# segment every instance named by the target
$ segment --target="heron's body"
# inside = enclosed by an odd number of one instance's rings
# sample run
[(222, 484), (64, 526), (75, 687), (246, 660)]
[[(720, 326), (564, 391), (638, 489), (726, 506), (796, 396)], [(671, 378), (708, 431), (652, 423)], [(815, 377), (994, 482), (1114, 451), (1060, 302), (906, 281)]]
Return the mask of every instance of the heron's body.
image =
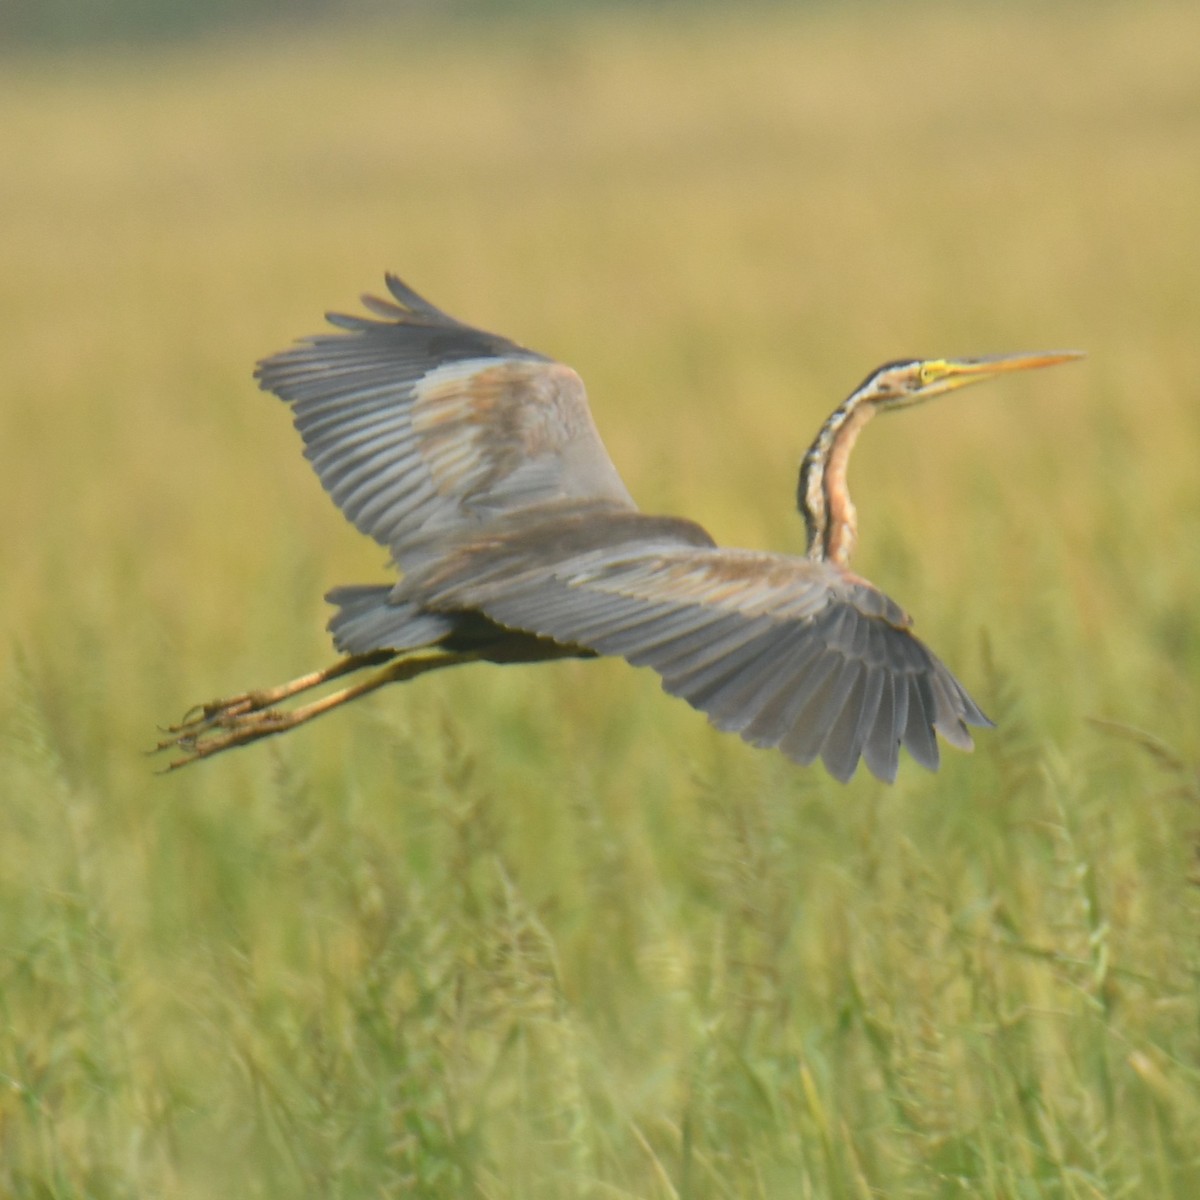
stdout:
[[(308, 456), (329, 494), (355, 526), (387, 547), (402, 576), (397, 584), (334, 589), (333, 641), (347, 657), (328, 669), (275, 688), (207, 705), (163, 744), (187, 751), (178, 765), (289, 728), (381, 685), (465, 661), (530, 662), (559, 657), (617, 655), (658, 671), (666, 689), (706, 712), (713, 724), (807, 764), (820, 756), (837, 779), (849, 779), (861, 757), (879, 778), (894, 779), (901, 745), (931, 770), (940, 761), (935, 733), (964, 750), (972, 747), (967, 727), (989, 722), (945, 666), (913, 634), (902, 608), (847, 568), (856, 530), (845, 473), (853, 441), (871, 415), (1003, 370), (1049, 364), (1072, 355), (889, 365), (874, 374), (830, 417), (803, 461), (798, 498), (809, 536), (805, 557), (719, 547), (697, 523), (639, 512), (599, 439), (579, 376), (562, 364), (456, 321), (389, 276), (394, 303), (365, 298), (375, 318), (330, 317), (344, 332), (312, 337), (259, 365), (259, 382), (290, 404)], [(279, 710), (279, 700), (369, 665), (381, 668), (372, 678), (299, 709)]]

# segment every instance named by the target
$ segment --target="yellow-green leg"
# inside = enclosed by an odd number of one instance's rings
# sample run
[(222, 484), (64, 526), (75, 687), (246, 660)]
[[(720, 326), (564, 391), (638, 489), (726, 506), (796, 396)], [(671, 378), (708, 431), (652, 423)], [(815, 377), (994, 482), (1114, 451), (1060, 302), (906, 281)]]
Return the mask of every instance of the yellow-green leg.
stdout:
[[(313, 672), (273, 688), (263, 689), (198, 706), (178, 725), (166, 729), (170, 736), (159, 742), (154, 752), (179, 749), (184, 755), (168, 764), (168, 771), (271, 735), (289, 731), (339, 706), (386, 685), (408, 680), (426, 672), (477, 660), (478, 654), (443, 652), (397, 659), (392, 651), (383, 651), (342, 659), (322, 671)], [(373, 666), (385, 661), (388, 665), (363, 680), (293, 710), (280, 710), (276, 706), (282, 701), (347, 674)]]

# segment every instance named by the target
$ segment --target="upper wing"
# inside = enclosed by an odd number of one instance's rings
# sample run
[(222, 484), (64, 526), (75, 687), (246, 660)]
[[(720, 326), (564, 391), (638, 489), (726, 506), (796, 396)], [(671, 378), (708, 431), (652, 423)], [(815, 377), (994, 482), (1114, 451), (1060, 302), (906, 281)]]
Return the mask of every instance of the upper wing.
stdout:
[(390, 549), (396, 561), (407, 569), (423, 558), (423, 548), (451, 534), (484, 528), (498, 516), (537, 506), (583, 502), (629, 509), (636, 507), (603, 446), (591, 416), (581, 378), (569, 368), (499, 337), (462, 324), (429, 304), (391, 274), (385, 281), (396, 303), (363, 297), (375, 318), (329, 315), (328, 320), (345, 332), (313, 336), (260, 363), (255, 374), (261, 386), (290, 403), (309, 458), (328, 493), (355, 526)]
[[(424, 603), (432, 607), (474, 607), (499, 623), (652, 667), (662, 676), (664, 687), (706, 713), (714, 725), (759, 746), (775, 746), (804, 766), (821, 757), (832, 776), (848, 781), (862, 757), (876, 777), (894, 781), (901, 743), (920, 764), (932, 770), (940, 763), (935, 731), (960, 749), (973, 747), (966, 726), (991, 724), (947, 668), (909, 630), (909, 617), (883, 593), (832, 564), (757, 552), (726, 550), (703, 544), (703, 535), (676, 537), (661, 518), (613, 516), (606, 546), (591, 519), (589, 542), (563, 554), (563, 538), (549, 553), (520, 538), (452, 556), (418, 582)], [(633, 526), (646, 522), (648, 535), (632, 540)]]

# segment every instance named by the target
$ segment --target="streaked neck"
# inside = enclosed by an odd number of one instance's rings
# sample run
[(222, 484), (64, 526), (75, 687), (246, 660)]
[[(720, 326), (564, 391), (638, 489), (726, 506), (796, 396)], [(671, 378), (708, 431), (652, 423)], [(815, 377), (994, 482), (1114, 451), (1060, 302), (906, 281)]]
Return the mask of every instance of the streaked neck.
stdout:
[(875, 407), (860, 396), (853, 396), (841, 405), (826, 421), (802, 460), (797, 491), (797, 504), (807, 527), (807, 557), (819, 561), (826, 560), (842, 566), (847, 565), (856, 545), (856, 512), (848, 490), (847, 473), (850, 454), (861, 430), (874, 415)]

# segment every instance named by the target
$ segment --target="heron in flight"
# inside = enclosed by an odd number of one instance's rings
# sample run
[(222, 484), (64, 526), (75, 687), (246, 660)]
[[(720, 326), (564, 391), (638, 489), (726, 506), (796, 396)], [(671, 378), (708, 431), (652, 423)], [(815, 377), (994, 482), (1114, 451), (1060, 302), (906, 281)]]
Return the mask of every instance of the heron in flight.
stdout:
[[(156, 748), (181, 752), (171, 769), (298, 726), (369, 692), (434, 670), (471, 662), (514, 663), (611, 655), (657, 671), (665, 689), (705, 713), (713, 725), (807, 766), (819, 757), (836, 780), (849, 781), (861, 759), (881, 781), (895, 780), (901, 744), (930, 771), (939, 767), (938, 735), (963, 751), (973, 748), (968, 728), (991, 723), (944, 664), (912, 633), (910, 617), (885, 594), (848, 569), (857, 530), (846, 474), (851, 448), (869, 419), (1007, 372), (1042, 367), (1080, 357), (1076, 352), (890, 362), (872, 373), (831, 415), (802, 459), (797, 499), (808, 533), (804, 557), (720, 547), (700, 525), (687, 520), (639, 511), (600, 440), (580, 377), (566, 365), (452, 318), (389, 274), (390, 299), (362, 298), (372, 316), (328, 315), (339, 332), (314, 335), (257, 365), (259, 385), (289, 403), (308, 458), (333, 501), (357, 528), (386, 547), (401, 577), (398, 583), (334, 588), (326, 598), (337, 608), (329, 625), (340, 660), (285, 684), (198, 706)], [(369, 669), (372, 673), (302, 706), (282, 709), (281, 702), (333, 680)]]

